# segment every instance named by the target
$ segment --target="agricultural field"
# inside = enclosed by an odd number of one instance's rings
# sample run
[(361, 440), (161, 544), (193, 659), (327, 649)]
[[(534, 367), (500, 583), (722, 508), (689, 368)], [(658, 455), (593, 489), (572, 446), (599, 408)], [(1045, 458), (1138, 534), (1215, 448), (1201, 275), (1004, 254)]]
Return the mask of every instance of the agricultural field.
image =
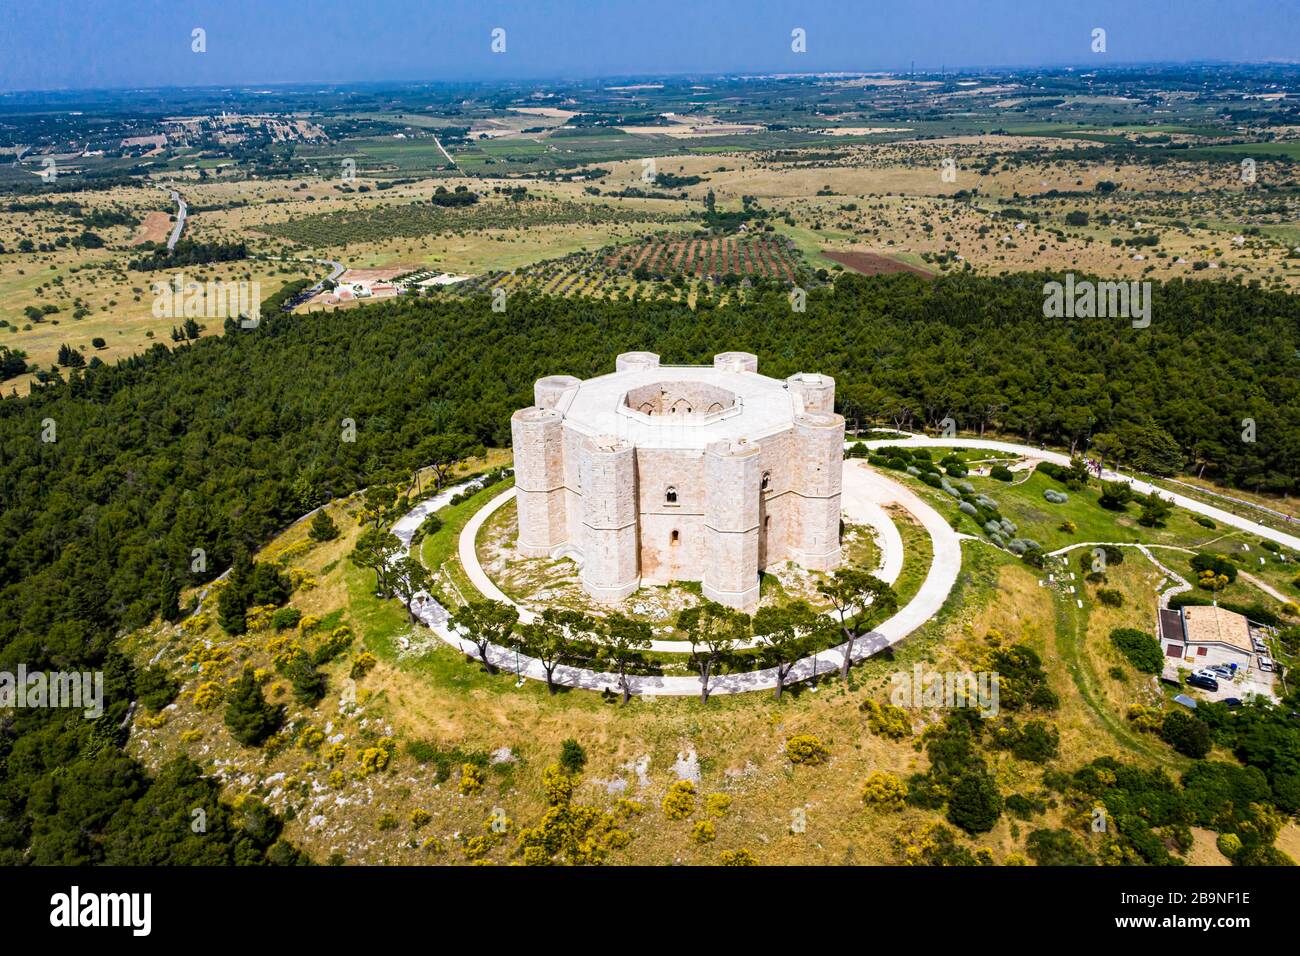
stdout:
[(642, 278), (668, 279), (676, 275), (757, 277), (793, 281), (799, 265), (788, 241), (765, 238), (728, 237), (678, 239), (666, 237), (656, 237), (614, 252), (605, 259), (605, 264), (612, 270)]

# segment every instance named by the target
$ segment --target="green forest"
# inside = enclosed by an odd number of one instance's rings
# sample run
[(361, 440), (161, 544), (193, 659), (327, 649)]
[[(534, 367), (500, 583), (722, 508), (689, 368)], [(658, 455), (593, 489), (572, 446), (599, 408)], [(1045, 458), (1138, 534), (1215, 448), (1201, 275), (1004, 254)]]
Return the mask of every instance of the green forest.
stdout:
[[(531, 403), (534, 379), (563, 372), (584, 378), (612, 371), (617, 353), (648, 348), (672, 364), (708, 363), (715, 352), (754, 351), (771, 377), (814, 370), (835, 376), (840, 407), (853, 426), (932, 427), (951, 417), (963, 431), (988, 429), (1068, 448), (1099, 447), (1114, 461), (1159, 473), (1188, 469), (1229, 485), (1292, 494), (1300, 490), (1300, 312), (1296, 298), (1236, 284), (1194, 281), (1155, 285), (1151, 327), (1134, 330), (1126, 320), (1042, 318), (1042, 276), (921, 278), (902, 276), (846, 277), (808, 293), (806, 312), (792, 312), (785, 290), (758, 288), (743, 305), (693, 310), (666, 302), (511, 297), (504, 313), (492, 312), (488, 298), (401, 299), (343, 312), (264, 316), (259, 328), (153, 349), (116, 365), (77, 369), (24, 397), (0, 401), (0, 669), (104, 670), (105, 714), (96, 721), (55, 709), (15, 710), (0, 722), (0, 863), (298, 862), (265, 814), (209, 811), (209, 837), (194, 839), (185, 820), (191, 806), (216, 807), (215, 786), (184, 760), (152, 780), (121, 750), (139, 675), (113, 646), (120, 632), (149, 623), (175, 585), (208, 581), (305, 511), (358, 488), (407, 476), (422, 462), (422, 443), (443, 432), (464, 432), (487, 445), (508, 445), (511, 411)], [(203, 574), (190, 572), (195, 548), (207, 555)], [(1246, 419), (1252, 420), (1254, 441), (1242, 440)]]

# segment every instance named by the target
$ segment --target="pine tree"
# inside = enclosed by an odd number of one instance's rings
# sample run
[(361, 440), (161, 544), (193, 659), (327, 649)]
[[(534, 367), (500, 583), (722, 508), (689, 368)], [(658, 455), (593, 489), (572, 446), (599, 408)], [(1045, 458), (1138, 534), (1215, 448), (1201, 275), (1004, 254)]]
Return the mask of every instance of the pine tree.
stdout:
[(160, 614), (163, 620), (169, 623), (174, 623), (181, 618), (181, 611), (179, 603), (180, 588), (175, 576), (169, 569), (163, 580), (160, 596)]
[(259, 745), (278, 728), (282, 716), (280, 708), (267, 702), (255, 680), (252, 667), (246, 667), (229, 695), (223, 721), (237, 742), (251, 746)]
[(308, 534), (312, 541), (323, 542), (333, 540), (339, 536), (339, 531), (335, 523), (323, 509), (317, 512), (311, 523)]

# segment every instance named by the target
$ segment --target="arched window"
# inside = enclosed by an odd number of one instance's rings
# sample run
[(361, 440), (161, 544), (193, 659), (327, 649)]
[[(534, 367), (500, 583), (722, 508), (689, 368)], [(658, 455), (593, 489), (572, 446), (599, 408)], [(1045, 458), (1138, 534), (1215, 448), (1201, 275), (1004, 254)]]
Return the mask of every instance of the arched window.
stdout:
[(671, 533), (670, 538), (670, 544), (673, 546), (677, 546), (680, 541), (680, 535), (678, 530), (674, 529)]
[(761, 482), (761, 490), (766, 491), (770, 489), (771, 481), (771, 474), (769, 470), (762, 473)]
[(670, 486), (666, 489), (665, 496), (665, 502), (668, 504), (677, 504), (677, 491), (675, 486)]

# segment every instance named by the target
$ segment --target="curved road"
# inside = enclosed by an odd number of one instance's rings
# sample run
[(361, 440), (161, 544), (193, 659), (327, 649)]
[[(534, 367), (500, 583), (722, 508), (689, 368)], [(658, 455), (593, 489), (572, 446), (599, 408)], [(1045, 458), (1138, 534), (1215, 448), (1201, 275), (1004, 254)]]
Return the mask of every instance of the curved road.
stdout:
[[(843, 475), (842, 509), (855, 520), (870, 525), (877, 533), (882, 552), (876, 575), (891, 586), (901, 574), (904, 557), (903, 543), (900, 533), (879, 502), (881, 498), (893, 500), (888, 490), (872, 480), (875, 473), (864, 467), (845, 467)], [(515, 489), (510, 489), (495, 498), (473, 515), (462, 531), (458, 541), (458, 557), (472, 583), (485, 597), (515, 607), (523, 624), (532, 623), (537, 617), (536, 613), (520, 605), (501, 590), (482, 568), (477, 552), (477, 538), (481, 528), (490, 516), (515, 497)], [(690, 644), (682, 640), (652, 640), (649, 650), (657, 652), (684, 654), (692, 652)], [(763, 642), (758, 638), (736, 642), (735, 648), (744, 649), (760, 646)], [(827, 615), (836, 616), (831, 610)]]

